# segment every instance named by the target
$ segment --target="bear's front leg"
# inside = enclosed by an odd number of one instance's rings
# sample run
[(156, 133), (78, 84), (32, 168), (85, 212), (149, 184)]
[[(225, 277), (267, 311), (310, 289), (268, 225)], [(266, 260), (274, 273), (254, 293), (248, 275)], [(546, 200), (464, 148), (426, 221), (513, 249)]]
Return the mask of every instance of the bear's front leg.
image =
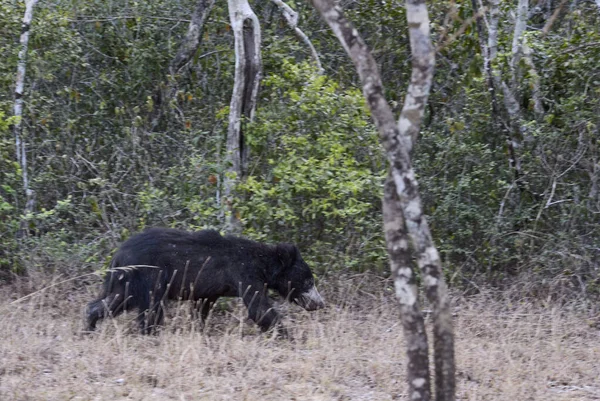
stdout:
[[(242, 295), (244, 303), (249, 311), (249, 318), (253, 320), (261, 329), (263, 332), (267, 331), (276, 325), (280, 326), (281, 318), (279, 314), (273, 306), (269, 298), (265, 287), (256, 285), (248, 285)], [(286, 330), (282, 330), (283, 333)]]

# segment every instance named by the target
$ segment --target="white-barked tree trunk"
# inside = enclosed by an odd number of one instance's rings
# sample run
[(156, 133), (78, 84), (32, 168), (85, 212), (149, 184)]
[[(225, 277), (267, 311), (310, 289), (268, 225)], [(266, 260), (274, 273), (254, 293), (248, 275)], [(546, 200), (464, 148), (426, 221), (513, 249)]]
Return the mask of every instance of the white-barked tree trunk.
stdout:
[[(13, 127), (15, 142), (16, 158), (20, 166), (22, 175), (23, 187), (26, 197), (26, 204), (24, 210), (25, 215), (33, 212), (35, 204), (35, 193), (30, 187), (30, 183), (28, 175), (28, 168), (26, 148), (26, 142), (23, 136), (23, 119), (24, 91), (30, 30), (33, 17), (33, 10), (38, 0), (25, 0), (25, 11), (22, 23), (20, 42), (20, 49), (18, 55), (17, 76), (16, 74), (14, 113), (16, 120)], [(24, 222), (22, 222), (21, 228), (21, 232), (27, 232), (24, 229)]]
[(433, 243), (430, 231), (422, 209), (418, 186), (411, 163), (410, 152), (419, 131), (433, 76), (434, 50), (430, 42), (428, 13), (423, 0), (407, 0), (407, 14), (412, 53), (412, 74), (408, 92), (398, 124), (383, 94), (383, 87), (377, 66), (367, 46), (358, 32), (344, 16), (340, 8), (335, 5), (333, 0), (310, 0), (338, 38), (354, 63), (361, 81), (364, 94), (376, 125), (390, 165), (384, 193), (383, 205), (386, 240), (396, 292), (401, 305), (403, 325), (408, 347), (408, 372), (409, 400), (429, 400), (431, 396), (426, 335), (422, 316), (418, 303), (418, 293), (411, 259), (409, 238), (415, 251), (426, 293), (434, 308), (434, 350), (436, 399), (440, 401), (453, 401), (455, 397), (455, 376), (454, 337), (450, 307), (439, 255)]
[(232, 204), (235, 184), (245, 176), (248, 159), (248, 149), (245, 143), (243, 128), (244, 121), (251, 121), (254, 115), (262, 72), (261, 51), (261, 31), (259, 21), (247, 0), (228, 0), (230, 20), (235, 42), (235, 68), (234, 85), (232, 93), (227, 134), (226, 153), (225, 161), (227, 165), (226, 173), (223, 181), (224, 185), (223, 197), (224, 205), (227, 211), (226, 220), (226, 231), (238, 234), (241, 230), (241, 223)]

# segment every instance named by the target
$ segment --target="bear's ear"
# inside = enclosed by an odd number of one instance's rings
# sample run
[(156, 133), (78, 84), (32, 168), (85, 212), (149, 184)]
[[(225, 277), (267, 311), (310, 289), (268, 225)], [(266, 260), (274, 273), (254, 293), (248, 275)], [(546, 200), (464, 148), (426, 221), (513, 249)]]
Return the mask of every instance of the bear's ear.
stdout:
[(282, 244), (277, 244), (276, 248), (276, 252), (279, 259), (282, 263), (283, 267), (286, 268), (292, 266), (296, 262), (298, 253), (297, 247), (295, 245), (286, 243), (280, 243)]

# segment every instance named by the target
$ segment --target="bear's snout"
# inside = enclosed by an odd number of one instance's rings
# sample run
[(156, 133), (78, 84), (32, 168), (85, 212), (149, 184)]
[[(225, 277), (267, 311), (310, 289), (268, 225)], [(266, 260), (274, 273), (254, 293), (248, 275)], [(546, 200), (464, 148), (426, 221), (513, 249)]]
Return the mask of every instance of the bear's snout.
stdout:
[(310, 290), (302, 294), (296, 299), (296, 303), (303, 308), (308, 311), (312, 311), (320, 309), (324, 307), (325, 302), (314, 285)]

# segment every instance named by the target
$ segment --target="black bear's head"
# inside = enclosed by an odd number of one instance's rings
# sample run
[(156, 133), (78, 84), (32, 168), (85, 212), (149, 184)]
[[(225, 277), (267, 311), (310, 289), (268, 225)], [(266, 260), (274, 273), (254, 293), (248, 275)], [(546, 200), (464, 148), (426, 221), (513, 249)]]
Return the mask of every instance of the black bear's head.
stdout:
[(277, 244), (276, 251), (280, 265), (277, 270), (274, 286), (281, 296), (297, 304), (309, 312), (324, 307), (324, 302), (316, 288), (312, 271), (302, 258), (298, 249), (295, 245), (289, 244)]

